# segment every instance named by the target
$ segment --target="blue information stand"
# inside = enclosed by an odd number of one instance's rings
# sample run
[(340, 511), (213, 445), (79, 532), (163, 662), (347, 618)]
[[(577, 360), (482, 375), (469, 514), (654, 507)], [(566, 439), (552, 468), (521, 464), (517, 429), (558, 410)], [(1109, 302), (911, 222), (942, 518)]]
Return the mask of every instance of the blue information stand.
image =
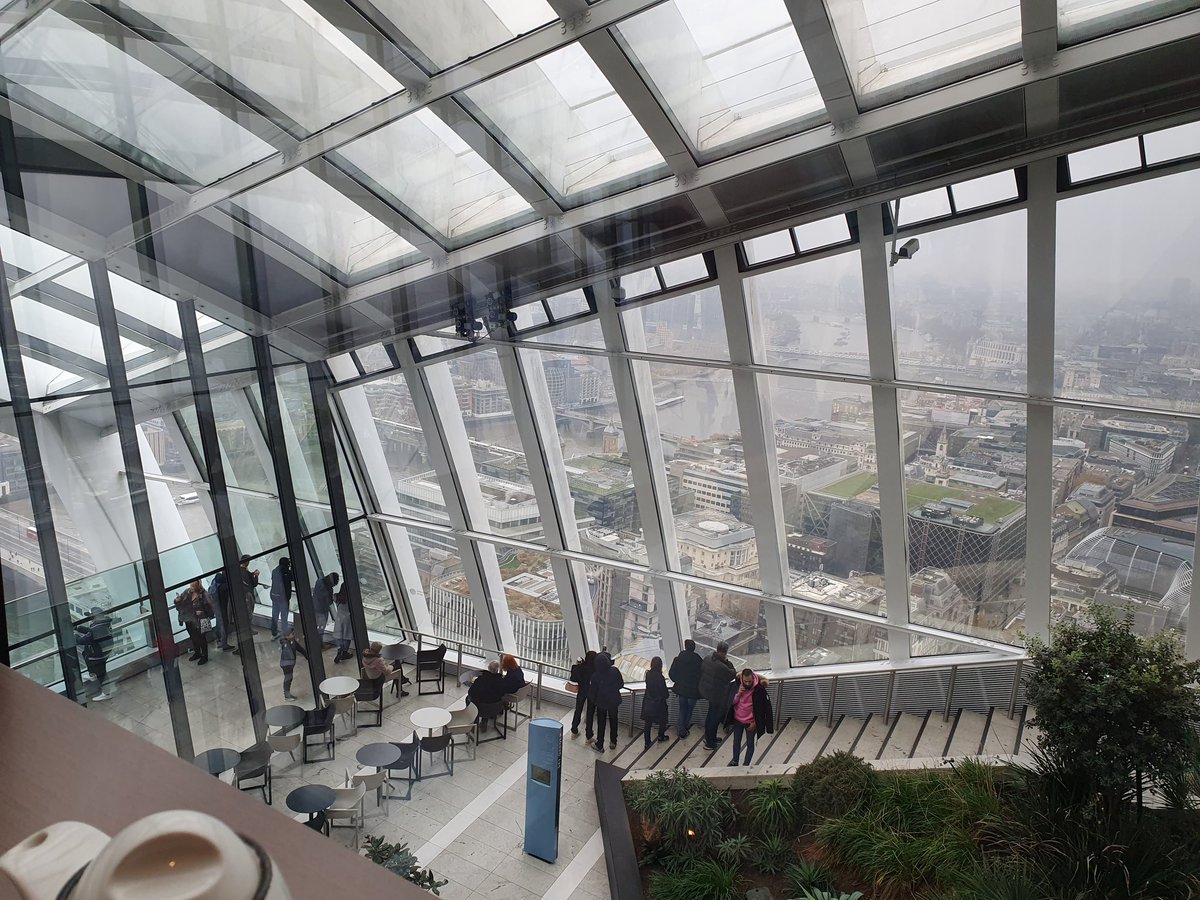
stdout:
[(560, 810), (563, 725), (556, 719), (540, 718), (529, 722), (524, 852), (550, 863), (555, 862), (558, 854), (558, 835)]

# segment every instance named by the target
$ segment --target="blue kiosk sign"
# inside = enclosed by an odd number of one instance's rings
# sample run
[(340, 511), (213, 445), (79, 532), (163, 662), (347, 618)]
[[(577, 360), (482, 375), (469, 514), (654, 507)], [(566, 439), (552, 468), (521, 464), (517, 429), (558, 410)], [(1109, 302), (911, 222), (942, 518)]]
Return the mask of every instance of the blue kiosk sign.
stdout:
[(539, 718), (529, 722), (524, 852), (550, 863), (555, 862), (558, 854), (558, 837), (560, 810), (563, 725), (557, 719)]

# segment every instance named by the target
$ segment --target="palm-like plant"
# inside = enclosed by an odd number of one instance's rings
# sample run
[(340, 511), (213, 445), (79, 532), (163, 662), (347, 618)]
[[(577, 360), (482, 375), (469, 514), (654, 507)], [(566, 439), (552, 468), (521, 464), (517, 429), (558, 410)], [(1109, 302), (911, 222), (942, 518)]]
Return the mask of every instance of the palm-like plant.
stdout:
[(762, 835), (778, 833), (790, 833), (794, 825), (796, 817), (796, 801), (794, 792), (788, 783), (780, 779), (770, 779), (760, 783), (748, 793), (747, 800), (748, 817), (753, 827)]

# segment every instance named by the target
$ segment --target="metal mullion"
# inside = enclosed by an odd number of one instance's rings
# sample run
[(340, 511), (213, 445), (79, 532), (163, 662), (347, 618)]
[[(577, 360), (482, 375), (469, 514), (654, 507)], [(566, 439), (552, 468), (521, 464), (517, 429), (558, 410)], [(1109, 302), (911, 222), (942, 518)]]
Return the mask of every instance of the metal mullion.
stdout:
[[(44, 574), (47, 597), (56, 636), (66, 695), (71, 700), (81, 699), (81, 675), (61, 558), (45, 472), (41, 459), (40, 449), (21, 351), (19, 334), (6, 278), (0, 278), (0, 352), (7, 378), (15, 428), (21, 449)], [(9, 204), (23, 207), (20, 198), (9, 196)], [(0, 257), (0, 272), (4, 260)], [(4, 636), (7, 645), (7, 630)]]
[(251, 338), (259, 374), (259, 384), (267, 437), (274, 450), (271, 456), (276, 487), (293, 576), (293, 584), (305, 647), (309, 650), (307, 660), (312, 685), (319, 685), (325, 678), (324, 658), (321, 651), (322, 641), (317, 628), (302, 525), (293, 484), (289, 457), (269, 339), (264, 335)]
[(226, 624), (226, 640), (231, 623), (236, 633), (255, 741), (264, 741), (267, 729), (265, 721), (266, 703), (253, 639), (251, 618), (241, 593), (241, 571), (232, 515), (203, 349), (195, 313), (195, 300), (187, 299), (179, 303), (180, 321), (196, 412), (200, 442), (205, 459), (213, 511), (217, 526), (216, 532), (230, 597), (229, 609), (234, 621)]
[[(403, 373), (437, 473), (449, 521), (456, 529), (486, 532), (486, 517), (467, 438), (447, 368), (429, 369), (418, 367), (411, 342), (403, 341), (392, 345), (401, 363)], [(460, 558), (471, 595), (482, 644), (510, 651), (515, 649), (515, 639), (494, 545), (457, 535)], [(449, 419), (442, 416), (441, 409), (449, 410)], [(448, 428), (455, 428), (454, 435), (448, 434)]]
[[(559, 550), (578, 549), (579, 539), (562, 451), (540, 356), (525, 355), (509, 345), (496, 350), (518, 431), (525, 453), (527, 469), (541, 515), (545, 538), (549, 547)], [(596, 644), (596, 631), (590, 591), (582, 565), (567, 560), (551, 557), (571, 657), (581, 656)]]
[[(1028, 166), (1029, 211), (1026, 217), (1027, 235), (1027, 391), (1030, 396), (1049, 401), (1054, 396), (1054, 384), (1057, 174), (1057, 160), (1047, 159)], [(1027, 633), (1048, 639), (1050, 623), (1052, 554), (1051, 506), (1053, 469), (1054, 406), (1045, 404), (1028, 404), (1026, 454), (1026, 569), (1025, 592)]]
[[(319, 442), (327, 489), (334, 525), (335, 538), (342, 569), (343, 589), (349, 591), (349, 609), (354, 640), (360, 654), (366, 649), (369, 643), (357, 566), (338, 457), (338, 451), (329, 395), (331, 381), (324, 363), (309, 363), (307, 366), (315, 429)], [(286, 452), (285, 448), (276, 446), (276, 454)]]
[[(881, 528), (884, 538), (885, 599), (888, 623), (910, 625), (907, 549), (907, 517), (903, 468), (902, 429), (897, 388), (894, 384), (896, 370), (887, 258), (882, 207), (877, 203), (858, 210), (867, 338), (871, 377), (877, 382), (871, 388), (876, 454)], [(889, 628), (889, 656), (894, 663), (910, 659), (910, 643), (907, 632)]]
[(118, 323), (106, 263), (102, 260), (89, 262), (88, 266), (103, 351), (107, 360), (116, 428), (120, 443), (125, 477), (151, 610), (164, 684), (177, 752), (181, 758), (190, 759), (195, 755), (175, 642), (151, 508), (138, 440), (137, 428), (121, 345)]
[[(628, 348), (622, 326), (622, 317), (640, 316), (640, 310), (629, 310), (622, 316), (609, 292), (609, 284), (606, 280), (591, 289), (607, 348), (616, 355), (609, 361), (619, 416), (623, 426), (648, 561), (651, 569), (679, 571), (681, 567), (673, 514), (665, 474), (665, 462), (660, 431), (646, 364), (631, 359), (623, 352)], [(676, 581), (652, 577), (664, 654), (672, 658), (682, 650), (683, 640), (691, 635), (690, 621), (687, 616), (686, 589)]]
[[(731, 245), (716, 252), (718, 281), (731, 360), (735, 366), (732, 374), (740, 426), (753, 525), (758, 548), (760, 579), (764, 594), (781, 596), (789, 593), (790, 577), (786, 548), (784, 516), (780, 491), (771, 398), (768, 387), (754, 371), (740, 366), (751, 362), (756, 335), (761, 338), (757, 317), (752, 321), (748, 313), (742, 278), (738, 271), (736, 249)], [(782, 604), (767, 600), (765, 608), (768, 644), (772, 669), (788, 668), (794, 658), (794, 636), (789, 636), (788, 617)]]

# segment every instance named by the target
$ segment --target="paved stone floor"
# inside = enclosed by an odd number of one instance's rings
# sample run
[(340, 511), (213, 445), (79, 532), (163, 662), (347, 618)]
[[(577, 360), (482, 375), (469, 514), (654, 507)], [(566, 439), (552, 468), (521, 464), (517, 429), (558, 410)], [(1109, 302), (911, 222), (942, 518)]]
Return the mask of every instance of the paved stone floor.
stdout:
[[(383, 835), (390, 841), (405, 841), (426, 865), (451, 882), (441, 889), (441, 896), (453, 900), (609, 898), (592, 783), (595, 752), (567, 733), (563, 757), (564, 781), (558, 860), (551, 865), (523, 853), (525, 751), (527, 728), (524, 723), (502, 740), (484, 742), (473, 759), (456, 757), (453, 776), (424, 779), (414, 784), (411, 800), (391, 799), (385, 813), (368, 794), (364, 834)], [(207, 666), (182, 661), (182, 678), (195, 751), (218, 747), (242, 749), (254, 743), (239, 657), (213, 649)], [(382, 727), (359, 728), (356, 734), (339, 735), (334, 761), (307, 764), (293, 763), (287, 754), (275, 754), (273, 806), (290, 819), (284, 800), (290, 791), (303, 784), (340, 785), (347, 771), (356, 772), (355, 752), (365, 743), (408, 740), (413, 732), (409, 714), (422, 707), (460, 707), (465, 691), (451, 674), (445, 681), (446, 693), (418, 696), (414, 687), (404, 699), (386, 695)], [(153, 669), (118, 684), (113, 699), (89, 704), (90, 710), (174, 753), (174, 742), (161, 671)], [(257, 632), (256, 645), (268, 706), (284, 703), (277, 647), (266, 631)], [(300, 659), (292, 689), (302, 707), (315, 705), (306, 667)], [(333, 651), (325, 652), (327, 674), (357, 675), (349, 664), (333, 665)], [(570, 719), (567, 708), (545, 703), (534, 715)], [(332, 839), (351, 847), (355, 841), (353, 828), (333, 828)], [(627, 727), (617, 752), (623, 752), (630, 741)]]

